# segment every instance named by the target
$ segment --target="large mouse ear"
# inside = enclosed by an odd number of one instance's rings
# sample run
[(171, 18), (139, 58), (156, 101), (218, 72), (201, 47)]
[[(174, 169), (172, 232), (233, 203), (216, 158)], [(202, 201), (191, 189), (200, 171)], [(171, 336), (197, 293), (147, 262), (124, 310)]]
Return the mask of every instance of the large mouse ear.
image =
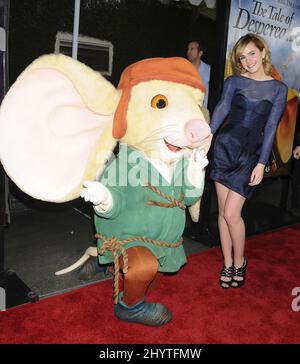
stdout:
[(81, 63), (63, 55), (47, 55), (39, 58), (30, 65), (19, 77), (10, 89), (3, 101), (0, 112), (0, 155), (5, 171), (21, 190), (35, 198), (52, 202), (64, 202), (79, 197), (83, 179), (95, 179), (102, 171), (116, 143), (112, 136), (112, 120), (120, 97), (116, 88), (99, 74)]

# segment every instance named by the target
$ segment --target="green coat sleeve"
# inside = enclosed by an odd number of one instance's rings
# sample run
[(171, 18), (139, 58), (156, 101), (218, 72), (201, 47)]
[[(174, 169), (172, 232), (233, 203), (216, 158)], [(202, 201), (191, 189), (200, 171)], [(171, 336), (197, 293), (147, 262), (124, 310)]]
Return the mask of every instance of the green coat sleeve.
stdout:
[(95, 207), (94, 209), (95, 213), (97, 216), (109, 219), (113, 219), (117, 217), (125, 208), (125, 203), (124, 192), (120, 189), (113, 187), (106, 186), (112, 195), (113, 205), (112, 209), (110, 211), (101, 213)]
[(103, 174), (100, 180), (107, 188), (110, 192), (112, 196), (113, 204), (111, 211), (101, 213), (96, 209), (94, 208), (95, 213), (97, 216), (109, 219), (113, 219), (117, 217), (121, 212), (125, 210), (126, 206), (126, 196), (124, 186), (119, 186), (120, 178), (124, 172), (125, 171), (119, 170), (119, 160), (117, 157), (106, 169)]

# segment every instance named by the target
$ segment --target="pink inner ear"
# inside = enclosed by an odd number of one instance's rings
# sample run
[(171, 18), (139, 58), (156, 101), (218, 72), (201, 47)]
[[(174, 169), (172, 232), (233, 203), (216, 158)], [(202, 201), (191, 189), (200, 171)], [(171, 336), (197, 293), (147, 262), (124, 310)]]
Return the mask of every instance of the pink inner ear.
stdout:
[(1, 160), (8, 175), (23, 191), (36, 198), (44, 200), (57, 202), (62, 200), (82, 183), (90, 153), (106, 128), (111, 126), (113, 115), (99, 115), (94, 113), (86, 107), (72, 82), (65, 76), (57, 71), (49, 69), (40, 69), (21, 76), (12, 87), (3, 102), (0, 114), (0, 146)]

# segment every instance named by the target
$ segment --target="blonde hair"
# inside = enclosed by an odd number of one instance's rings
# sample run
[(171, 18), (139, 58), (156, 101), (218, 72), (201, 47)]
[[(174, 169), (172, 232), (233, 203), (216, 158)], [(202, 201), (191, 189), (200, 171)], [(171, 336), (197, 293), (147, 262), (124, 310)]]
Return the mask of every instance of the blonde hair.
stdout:
[(231, 63), (232, 69), (234, 74), (239, 75), (246, 72), (241, 63), (240, 59), (241, 55), (245, 48), (250, 42), (254, 43), (257, 48), (261, 51), (265, 50), (265, 56), (263, 62), (264, 71), (266, 75), (270, 76), (272, 72), (272, 68), (270, 56), (270, 50), (268, 45), (265, 40), (261, 37), (257, 35), (252, 33), (248, 33), (240, 38), (234, 46), (231, 52)]

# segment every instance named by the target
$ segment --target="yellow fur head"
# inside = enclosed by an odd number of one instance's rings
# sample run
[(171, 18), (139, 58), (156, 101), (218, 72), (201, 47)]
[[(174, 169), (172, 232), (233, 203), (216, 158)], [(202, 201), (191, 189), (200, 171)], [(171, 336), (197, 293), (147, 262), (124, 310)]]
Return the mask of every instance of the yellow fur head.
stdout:
[[(132, 88), (130, 101), (128, 106), (127, 115), (127, 133), (121, 140), (131, 147), (144, 153), (147, 157), (163, 159), (167, 163), (182, 158), (185, 153), (190, 150), (189, 142), (185, 136), (184, 129), (187, 121), (196, 119), (206, 123), (205, 117), (201, 109), (204, 97), (204, 93), (199, 89), (183, 84), (167, 81), (151, 80), (153, 81), (142, 82)], [(178, 153), (171, 153), (166, 146), (166, 141), (183, 149)]]

